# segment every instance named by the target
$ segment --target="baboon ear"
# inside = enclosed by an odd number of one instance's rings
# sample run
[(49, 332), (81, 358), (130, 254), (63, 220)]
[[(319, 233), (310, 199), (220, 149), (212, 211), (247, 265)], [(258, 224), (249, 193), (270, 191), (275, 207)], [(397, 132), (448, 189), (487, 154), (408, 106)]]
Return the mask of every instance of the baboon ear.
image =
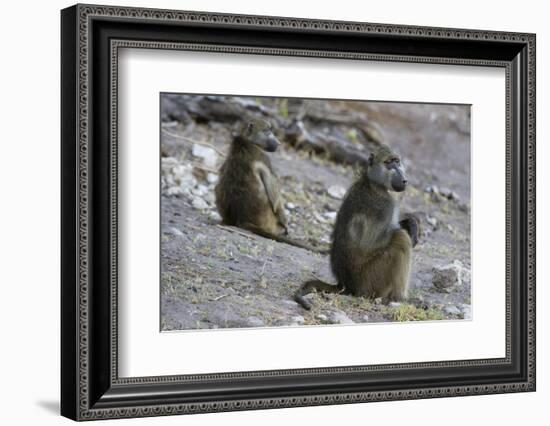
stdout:
[(375, 154), (371, 153), (368, 159), (368, 165), (371, 166), (373, 165), (374, 161), (374, 155)]

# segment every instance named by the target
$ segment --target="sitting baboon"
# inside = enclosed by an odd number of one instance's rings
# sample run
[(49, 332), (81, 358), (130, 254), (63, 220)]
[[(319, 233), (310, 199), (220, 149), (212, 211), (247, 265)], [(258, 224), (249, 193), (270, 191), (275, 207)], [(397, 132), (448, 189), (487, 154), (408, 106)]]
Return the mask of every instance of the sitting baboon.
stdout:
[(314, 291), (339, 293), (398, 301), (407, 297), (411, 263), (411, 248), (416, 245), (418, 238), (418, 221), (412, 214), (400, 221), (398, 204), (391, 192), (403, 192), (408, 184), (404, 169), (399, 157), (387, 146), (383, 145), (371, 155), (361, 176), (349, 189), (339, 210), (333, 234), (330, 256), (332, 272), (338, 282), (336, 286), (317, 280), (308, 281), (295, 293), (295, 300), (305, 308), (310, 309), (311, 305), (303, 296)]
[(280, 143), (273, 133), (270, 122), (260, 119), (249, 122), (239, 134), (233, 138), (228, 156), (220, 170), (219, 181), (215, 189), (216, 203), (223, 224), (241, 227), (264, 237), (314, 251), (319, 251), (311, 247), (288, 238), (287, 221), (276, 174), (269, 158), (264, 151), (271, 152), (276, 151)]

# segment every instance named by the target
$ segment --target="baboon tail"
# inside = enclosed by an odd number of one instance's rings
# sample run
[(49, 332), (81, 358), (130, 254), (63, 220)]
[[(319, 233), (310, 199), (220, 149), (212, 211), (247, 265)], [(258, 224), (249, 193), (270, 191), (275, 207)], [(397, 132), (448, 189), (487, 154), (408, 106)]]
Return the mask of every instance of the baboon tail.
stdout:
[(284, 243), (307, 250), (313, 252), (323, 254), (328, 254), (330, 250), (326, 250), (316, 248), (312, 246), (292, 239), (286, 236), (282, 235), (276, 235), (266, 231), (263, 229), (254, 225), (246, 223), (239, 226), (265, 238), (271, 239), (279, 242)]
[(320, 280), (311, 280), (306, 282), (295, 292), (294, 296), (294, 300), (304, 308), (304, 309), (309, 310), (312, 308), (312, 304), (307, 300), (303, 297), (313, 292), (336, 293), (347, 294), (344, 288), (341, 288), (340, 286), (327, 283)]
[(273, 238), (277, 241), (298, 247), (312, 252), (321, 254), (325, 255), (330, 253), (330, 249), (320, 249), (312, 246), (292, 239), (282, 235), (274, 235)]

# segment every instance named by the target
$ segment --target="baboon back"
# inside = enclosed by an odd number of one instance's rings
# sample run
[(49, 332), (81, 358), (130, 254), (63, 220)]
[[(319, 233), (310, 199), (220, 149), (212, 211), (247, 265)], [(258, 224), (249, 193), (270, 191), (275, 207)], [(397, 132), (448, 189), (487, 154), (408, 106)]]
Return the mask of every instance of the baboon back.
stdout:
[(265, 225), (271, 222), (276, 223), (275, 217), (263, 188), (261, 188), (250, 163), (229, 159), (223, 166), (220, 175), (220, 180), (216, 188), (216, 203), (220, 214), (224, 223), (234, 226), (241, 226), (249, 224), (266, 228)]

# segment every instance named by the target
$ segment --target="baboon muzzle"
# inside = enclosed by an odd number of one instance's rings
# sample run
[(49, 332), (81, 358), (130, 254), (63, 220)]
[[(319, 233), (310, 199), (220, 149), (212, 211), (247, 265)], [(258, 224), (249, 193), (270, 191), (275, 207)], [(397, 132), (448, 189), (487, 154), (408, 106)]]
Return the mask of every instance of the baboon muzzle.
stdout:
[(267, 143), (266, 147), (266, 151), (271, 152), (275, 152), (280, 144), (280, 143), (276, 137), (272, 136), (270, 136)]
[(404, 174), (397, 170), (395, 174), (392, 178), (391, 184), (394, 191), (397, 192), (401, 192), (405, 190), (408, 182)]

